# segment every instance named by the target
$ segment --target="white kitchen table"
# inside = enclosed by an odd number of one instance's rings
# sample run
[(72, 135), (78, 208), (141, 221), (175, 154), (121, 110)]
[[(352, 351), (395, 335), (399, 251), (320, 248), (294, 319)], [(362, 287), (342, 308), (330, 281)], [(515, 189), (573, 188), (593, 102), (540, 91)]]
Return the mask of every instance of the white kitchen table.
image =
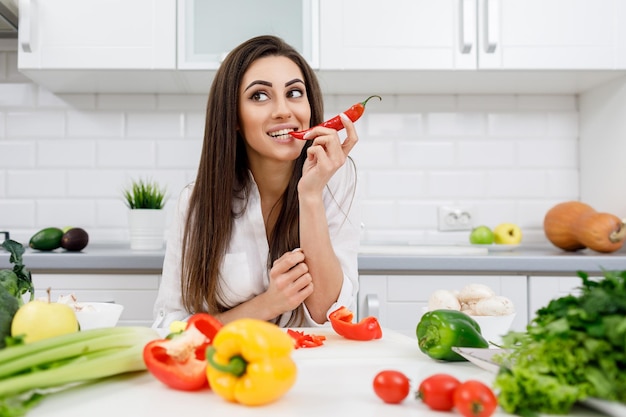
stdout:
[[(338, 336), (330, 327), (298, 329), (310, 333), (323, 335), (327, 338), (322, 347), (297, 349), (292, 354), (299, 370), (296, 384), (282, 397), (273, 403), (256, 407), (250, 407), (228, 402), (208, 389), (195, 392), (176, 391), (165, 386), (147, 372), (142, 372), (123, 375), (66, 390), (46, 397), (38, 406), (29, 413), (27, 417), (122, 417), (131, 416), (170, 417), (192, 417), (225, 416), (231, 417), (296, 416), (304, 417), (339, 416), (379, 417), (410, 416), (429, 417), (460, 416), (457, 412), (447, 413), (433, 411), (415, 398), (414, 393), (420, 381), (431, 374), (443, 372), (454, 375), (461, 380), (477, 379), (490, 384), (495, 376), (468, 362), (436, 362), (420, 352), (415, 339), (394, 331), (383, 329), (383, 339), (363, 342), (350, 341)], [(373, 377), (383, 369), (393, 369), (405, 373), (411, 380), (411, 393), (400, 405), (384, 404), (375, 394), (372, 388)], [(576, 407), (570, 415), (578, 417), (599, 417), (603, 414), (583, 407)], [(499, 409), (493, 417), (511, 416)]]

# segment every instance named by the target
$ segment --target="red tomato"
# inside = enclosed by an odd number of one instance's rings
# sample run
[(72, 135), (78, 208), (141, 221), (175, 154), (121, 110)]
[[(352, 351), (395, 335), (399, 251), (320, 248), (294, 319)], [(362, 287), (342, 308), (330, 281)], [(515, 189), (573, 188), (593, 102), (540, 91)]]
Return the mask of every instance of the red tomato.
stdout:
[(496, 396), (490, 387), (479, 381), (475, 380), (467, 380), (458, 387), (454, 394), (454, 406), (460, 414), (466, 417), (488, 417), (493, 414), (498, 404)]
[(397, 404), (403, 401), (408, 396), (410, 389), (410, 381), (408, 377), (399, 371), (391, 370), (385, 370), (378, 373), (373, 380), (373, 388), (378, 397), (386, 403), (393, 404)]
[(453, 376), (441, 373), (442, 374), (434, 374), (428, 377), (421, 382), (418, 388), (417, 396), (430, 408), (433, 410), (442, 411), (451, 411), (454, 407), (454, 393), (458, 386), (461, 384), (459, 380)]

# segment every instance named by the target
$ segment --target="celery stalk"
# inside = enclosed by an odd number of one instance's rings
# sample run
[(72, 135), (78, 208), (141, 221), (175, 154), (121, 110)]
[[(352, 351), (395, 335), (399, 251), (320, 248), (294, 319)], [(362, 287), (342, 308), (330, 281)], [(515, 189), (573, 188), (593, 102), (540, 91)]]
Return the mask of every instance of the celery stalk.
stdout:
[[(47, 363), (54, 363), (60, 360), (93, 352), (118, 347), (129, 346), (145, 339), (143, 328), (141, 331), (134, 331), (130, 332), (126, 331), (121, 332), (117, 331), (113, 332), (92, 334), (86, 333), (83, 337), (70, 343), (64, 343), (63, 340), (56, 346), (51, 346), (47, 349), (43, 350), (39, 350), (22, 355), (10, 361), (0, 363), (0, 380), (21, 372), (26, 372), (35, 367), (41, 367), (45, 368)], [(144, 332), (151, 339), (155, 338), (154, 332)], [(18, 348), (8, 348), (11, 349), (20, 349)]]
[(124, 373), (142, 370), (146, 369), (142, 354), (144, 345), (139, 343), (138, 345), (114, 349), (109, 352), (98, 352), (93, 358), (88, 355), (74, 362), (61, 366), (19, 375), (9, 378), (0, 381), (0, 398), (11, 396), (34, 390), (60, 386), (77, 382), (85, 382)]
[[(77, 382), (83, 382), (128, 372), (145, 370), (142, 352), (145, 345), (159, 336), (154, 329), (139, 327), (120, 327), (85, 331), (48, 339), (25, 345), (11, 347), (0, 350), (0, 375), (9, 375), (0, 378), (0, 398), (16, 395), (34, 390), (61, 386)], [(12, 366), (11, 361), (19, 362), (19, 366)], [(14, 374), (18, 367), (22, 373)]]
[(120, 337), (125, 337), (123, 335), (141, 333), (148, 334), (154, 338), (158, 337), (158, 333), (153, 329), (145, 327), (122, 327), (102, 328), (80, 331), (60, 336), (50, 338), (27, 344), (8, 347), (0, 350), (0, 367), (7, 363), (24, 356), (29, 356), (39, 352), (45, 351), (56, 348), (60, 346), (66, 346), (73, 343), (92, 339), (101, 336), (107, 336), (116, 335)]

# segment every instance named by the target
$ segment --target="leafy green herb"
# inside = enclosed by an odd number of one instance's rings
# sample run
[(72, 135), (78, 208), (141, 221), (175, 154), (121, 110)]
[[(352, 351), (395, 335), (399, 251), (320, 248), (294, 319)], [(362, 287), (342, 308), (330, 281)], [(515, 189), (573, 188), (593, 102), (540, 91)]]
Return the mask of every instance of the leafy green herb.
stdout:
[(566, 414), (576, 402), (592, 397), (626, 403), (626, 271), (618, 272), (605, 271), (602, 280), (592, 280), (585, 272), (577, 272), (582, 281), (580, 296), (570, 295), (552, 300), (548, 305), (538, 310), (536, 317), (527, 327), (526, 332), (511, 332), (504, 336), (504, 347), (511, 351), (501, 359), (507, 364), (496, 377), (494, 386), (499, 390), (499, 402), (503, 409), (510, 413), (529, 415), (534, 412), (553, 414)]
[(28, 292), (30, 293), (30, 300), (34, 300), (34, 287), (32, 282), (31, 273), (25, 267), (22, 261), (22, 256), (25, 251), (23, 245), (15, 241), (9, 239), (2, 242), (2, 247), (10, 252), (10, 262), (14, 264), (13, 269), (4, 269), (0, 270), (0, 348), (6, 347), (6, 339), (10, 337), (11, 331), (11, 324), (13, 317), (20, 306), (24, 304), (22, 296)]
[(162, 209), (164, 205), (165, 193), (165, 189), (160, 188), (156, 182), (149, 182), (141, 180), (134, 181), (130, 189), (123, 190), (126, 204), (130, 209)]

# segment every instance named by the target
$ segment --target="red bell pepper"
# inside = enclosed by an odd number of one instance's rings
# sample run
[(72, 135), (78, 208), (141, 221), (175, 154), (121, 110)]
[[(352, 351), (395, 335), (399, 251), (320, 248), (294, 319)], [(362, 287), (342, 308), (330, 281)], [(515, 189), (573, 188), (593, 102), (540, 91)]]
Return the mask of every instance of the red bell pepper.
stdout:
[(194, 391), (209, 386), (206, 374), (206, 366), (205, 353), (206, 349), (211, 343), (222, 325), (217, 319), (207, 313), (198, 313), (189, 318), (185, 330), (178, 334), (174, 334), (164, 339), (159, 339), (149, 342), (143, 349), (143, 359), (149, 372), (164, 384), (174, 389), (188, 391)]
[(322, 335), (307, 334), (302, 331), (298, 331), (290, 329), (288, 329), (287, 332), (294, 340), (294, 345), (295, 349), (317, 347), (323, 345), (324, 340), (326, 340), (326, 337)]
[(364, 341), (382, 338), (382, 330), (378, 321), (375, 317), (372, 316), (366, 317), (357, 323), (353, 323), (353, 312), (344, 306), (342, 306), (329, 315), (329, 319), (332, 326), (336, 333), (348, 339)]

